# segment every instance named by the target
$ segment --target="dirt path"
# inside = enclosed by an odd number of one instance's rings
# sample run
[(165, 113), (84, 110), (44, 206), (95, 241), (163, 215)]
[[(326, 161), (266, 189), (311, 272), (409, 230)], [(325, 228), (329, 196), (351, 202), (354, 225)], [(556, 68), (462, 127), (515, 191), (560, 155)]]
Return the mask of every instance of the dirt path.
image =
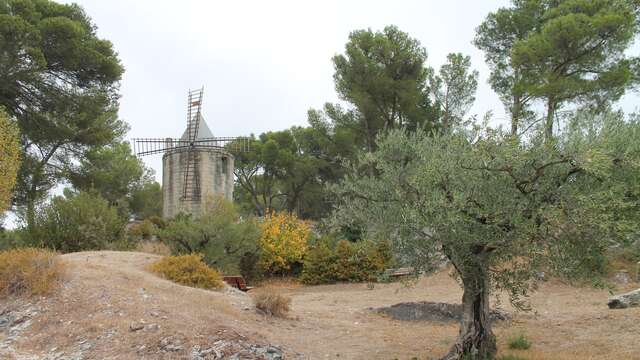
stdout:
[[(453, 323), (411, 322), (396, 321), (374, 313), (369, 309), (410, 301), (458, 302), (462, 293), (455, 282), (444, 272), (422, 279), (412, 288), (399, 283), (377, 284), (370, 291), (365, 284), (345, 284), (305, 287), (290, 283), (280, 283), (270, 286), (292, 297), (291, 319), (275, 319), (256, 314), (248, 295), (234, 291), (207, 291), (180, 286), (159, 278), (145, 270), (146, 265), (158, 258), (153, 255), (125, 252), (84, 252), (62, 256), (69, 266), (68, 279), (58, 293), (46, 299), (32, 299), (28, 301), (0, 302), (0, 358), (32, 359), (214, 359), (216, 350), (221, 354), (252, 353), (239, 358), (257, 358), (272, 346), (282, 348), (287, 358), (324, 359), (426, 359), (443, 354), (457, 335), (457, 325)], [(605, 304), (608, 294), (605, 290), (575, 288), (550, 280), (531, 298), (537, 313), (515, 314), (512, 321), (499, 323), (496, 327), (500, 348), (505, 349), (508, 336), (525, 333), (533, 344), (532, 350), (512, 353), (527, 359), (635, 359), (640, 352), (640, 309), (608, 310)], [(23, 317), (13, 334), (2, 330), (2, 313)], [(503, 305), (505, 310), (514, 312), (509, 306)], [(261, 288), (252, 291), (266, 291)]]

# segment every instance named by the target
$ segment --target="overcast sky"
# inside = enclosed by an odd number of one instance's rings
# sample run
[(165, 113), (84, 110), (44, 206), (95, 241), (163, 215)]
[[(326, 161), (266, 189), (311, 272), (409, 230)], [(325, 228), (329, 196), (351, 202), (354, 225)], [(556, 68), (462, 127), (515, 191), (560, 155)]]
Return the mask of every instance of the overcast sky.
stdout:
[[(491, 109), (498, 121), (505, 118), (501, 103), (486, 81), (489, 73), (480, 51), (471, 44), (476, 28), (489, 12), (508, 5), (510, 1), (466, 1), (458, 0), (436, 1), (282, 1), (223, 1), (80, 0), (75, 2), (83, 6), (98, 28), (98, 36), (112, 41), (126, 70), (121, 85), (120, 117), (131, 125), (129, 137), (180, 137), (186, 126), (187, 90), (204, 86), (203, 114), (215, 136), (234, 136), (254, 134), (306, 124), (306, 111), (338, 100), (334, 89), (331, 56), (342, 52), (349, 34), (352, 30), (370, 28), (376, 31), (392, 23), (419, 40), (429, 53), (429, 66), (439, 68), (449, 52), (461, 52), (472, 57), (472, 66), (481, 73), (476, 102), (471, 114), (483, 114)], [(145, 157), (145, 163), (155, 169), (157, 179), (161, 180), (161, 157)], [(634, 111), (638, 97), (634, 94), (623, 101), (624, 109)]]

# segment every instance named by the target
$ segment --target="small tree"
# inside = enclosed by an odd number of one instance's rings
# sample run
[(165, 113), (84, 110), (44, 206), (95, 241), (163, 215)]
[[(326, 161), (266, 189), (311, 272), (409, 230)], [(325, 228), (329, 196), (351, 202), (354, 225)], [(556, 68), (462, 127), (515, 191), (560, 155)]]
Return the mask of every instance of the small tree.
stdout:
[(432, 73), (429, 77), (429, 83), (431, 92), (436, 104), (440, 106), (442, 115), (441, 120), (443, 131), (449, 131), (458, 123), (460, 123), (475, 100), (475, 95), (477, 87), (477, 82), (479, 74), (476, 70), (470, 70), (471, 64), (470, 57), (462, 55), (461, 53), (452, 53), (447, 55), (447, 62), (440, 69), (438, 74)]
[(496, 344), (489, 318), (489, 299), (492, 289), (507, 291), (514, 305), (526, 309), (525, 298), (534, 283), (536, 272), (542, 269), (574, 277), (598, 272), (598, 262), (610, 241), (622, 240), (637, 224), (637, 215), (625, 218), (619, 215), (631, 207), (637, 211), (637, 200), (632, 196), (640, 158), (636, 139), (640, 126), (636, 121), (624, 122), (619, 115), (610, 114), (604, 117), (585, 116), (576, 118), (560, 141), (553, 146), (544, 143), (542, 133), (523, 144), (502, 132), (483, 127), (442, 136), (431, 136), (422, 132), (411, 134), (396, 130), (378, 141), (378, 151), (363, 156), (360, 161), (375, 165), (378, 176), (364, 177), (356, 171), (333, 189), (341, 203), (334, 216), (339, 224), (349, 223), (366, 224), (371, 236), (392, 239), (394, 248), (415, 267), (430, 270), (443, 254), (451, 262), (464, 289), (462, 300), (464, 313), (457, 342), (443, 359), (492, 358), (496, 352)]
[(160, 217), (162, 214), (162, 187), (157, 181), (144, 181), (135, 187), (131, 195), (129, 202), (130, 210), (135, 217), (139, 219), (144, 219), (154, 217)]
[(63, 252), (69, 252), (105, 249), (108, 244), (122, 240), (124, 233), (124, 221), (118, 214), (116, 208), (110, 206), (108, 201), (96, 194), (83, 192), (76, 194), (67, 191), (64, 197), (60, 196), (54, 197), (49, 204), (45, 206), (37, 212), (34, 225), (29, 234), (35, 245), (43, 246)]
[(257, 253), (257, 240), (260, 235), (259, 228), (252, 219), (246, 220), (241, 219), (233, 204), (222, 197), (208, 198), (201, 206), (205, 207), (199, 217), (195, 218), (188, 215), (181, 214), (167, 223), (164, 229), (159, 232), (160, 238), (171, 247), (173, 253), (178, 255), (196, 253), (204, 254), (204, 260), (208, 265), (213, 266), (224, 272), (238, 272), (240, 258), (247, 253)]

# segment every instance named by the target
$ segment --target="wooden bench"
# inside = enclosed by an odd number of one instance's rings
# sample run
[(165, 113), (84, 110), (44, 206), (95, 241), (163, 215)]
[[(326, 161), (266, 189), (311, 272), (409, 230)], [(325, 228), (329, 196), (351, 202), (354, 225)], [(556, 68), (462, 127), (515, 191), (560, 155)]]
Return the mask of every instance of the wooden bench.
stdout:
[(386, 275), (393, 278), (398, 278), (407, 277), (415, 274), (415, 269), (412, 267), (408, 267), (404, 268), (388, 269), (385, 272)]
[(241, 276), (223, 276), (223, 280), (229, 285), (238, 289), (245, 292), (250, 290), (254, 287), (247, 286), (246, 283), (245, 279)]

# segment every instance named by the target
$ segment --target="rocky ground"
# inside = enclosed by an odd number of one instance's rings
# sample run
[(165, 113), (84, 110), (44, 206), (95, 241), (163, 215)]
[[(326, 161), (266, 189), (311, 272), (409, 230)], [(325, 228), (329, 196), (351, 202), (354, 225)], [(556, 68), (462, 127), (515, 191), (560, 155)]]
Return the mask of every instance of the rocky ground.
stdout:
[(268, 342), (263, 336), (251, 331), (244, 332), (234, 323), (246, 313), (255, 316), (251, 299), (245, 294), (231, 288), (215, 292), (183, 287), (159, 278), (145, 270), (145, 265), (156, 259), (152, 254), (102, 252), (69, 254), (63, 257), (69, 266), (65, 283), (61, 289), (50, 297), (0, 302), (0, 359), (139, 359), (282, 359), (284, 354), (281, 348)]
[[(289, 281), (271, 282), (251, 291), (277, 291), (293, 298), (290, 317), (282, 319), (265, 316), (255, 310), (249, 295), (229, 288), (222, 291), (209, 291), (181, 286), (159, 278), (146, 270), (146, 266), (159, 257), (142, 253), (118, 252), (87, 252), (63, 255), (69, 269), (62, 289), (46, 298), (0, 300), (0, 359), (280, 359), (430, 359), (442, 355), (453, 342), (457, 333), (457, 323), (430, 317), (443, 314), (455, 320), (457, 307), (448, 305), (460, 302), (461, 290), (446, 270), (412, 284), (394, 283), (371, 286), (364, 284), (342, 284), (305, 287)], [(504, 319), (494, 324), (501, 355), (514, 354), (526, 359), (637, 359), (640, 352), (640, 307), (611, 310), (607, 307), (608, 291), (568, 285), (556, 280), (543, 282), (531, 299), (534, 312), (519, 313), (510, 307), (503, 296), (493, 306)], [(506, 346), (508, 337), (524, 334), (534, 344), (529, 351), (512, 351)], [(402, 309), (401, 313), (426, 314), (426, 320), (398, 320), (378, 312), (379, 308)], [(636, 282), (619, 285), (615, 292), (621, 293), (640, 287)]]

